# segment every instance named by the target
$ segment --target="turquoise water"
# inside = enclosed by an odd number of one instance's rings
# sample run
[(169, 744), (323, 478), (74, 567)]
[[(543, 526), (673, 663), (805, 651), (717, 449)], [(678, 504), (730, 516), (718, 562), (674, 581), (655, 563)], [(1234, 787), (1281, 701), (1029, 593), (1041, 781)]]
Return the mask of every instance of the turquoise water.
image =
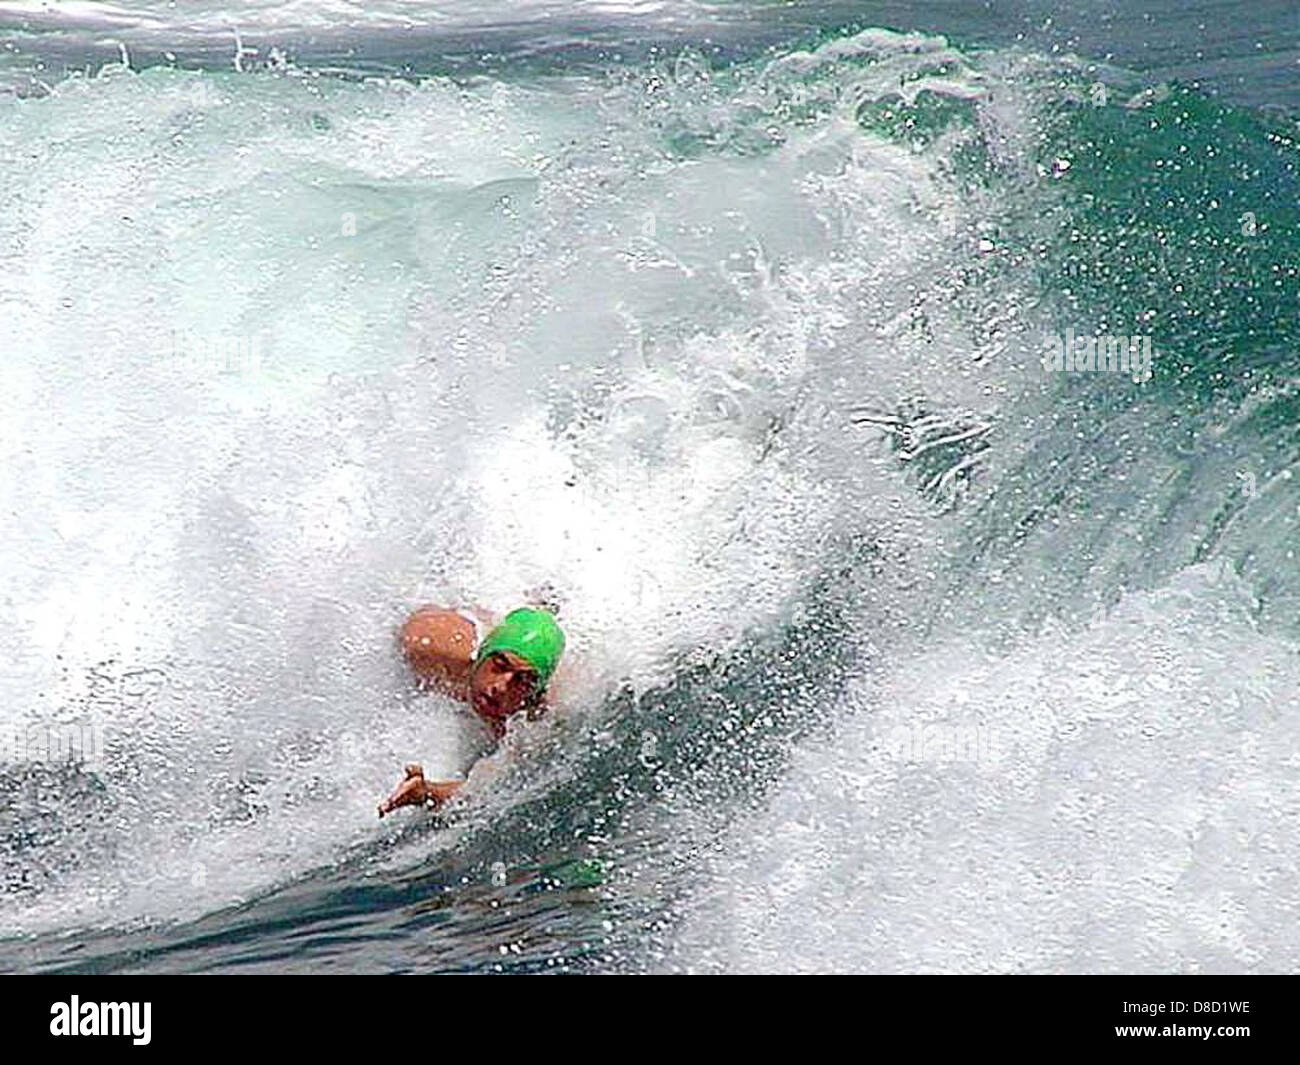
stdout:
[[(119, 4), (45, 11), (0, 2), (8, 43), (0, 73), (0, 182), (6, 358), (0, 366), (3, 769), (0, 773), (0, 966), (81, 971), (1273, 971), (1295, 968), (1300, 471), (1296, 72), (1300, 25), (1286, 4), (1180, 13), (1174, 6), (635, 4), (320, 6)], [(486, 740), (456, 707), (412, 690), (390, 643), (405, 608), (432, 599), (508, 608), (541, 582), (560, 588), (575, 677), (563, 712), (519, 732), (469, 775), (468, 803), (441, 818), (374, 819), (374, 805), (410, 759), (441, 775), (467, 772)], [(1145, 337), (1154, 353), (1149, 374), (1048, 371), (1048, 341), (1067, 335)], [(49, 738), (88, 728), (100, 742), (89, 759), (56, 757)]]

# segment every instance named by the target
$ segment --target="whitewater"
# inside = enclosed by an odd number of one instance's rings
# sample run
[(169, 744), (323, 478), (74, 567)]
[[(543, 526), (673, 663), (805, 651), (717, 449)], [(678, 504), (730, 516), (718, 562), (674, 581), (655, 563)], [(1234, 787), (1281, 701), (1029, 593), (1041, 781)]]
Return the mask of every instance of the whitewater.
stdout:
[[(1063, 43), (942, 10), (927, 25), (763, 4), (249, 5), (0, 3), (8, 44), (0, 72), (0, 597), (0, 965), (7, 971), (593, 971), (1274, 972), (1299, 964), (1300, 638), (1300, 273), (1296, 103), (1282, 89), (1297, 49), (1275, 45), (1249, 82), (1233, 49), (1204, 61), (1207, 79), (1070, 34)], [(462, 708), (413, 688), (392, 642), (403, 616), (425, 601), (508, 609), (541, 587), (558, 594), (576, 680), (563, 711), (520, 730), (470, 772), (466, 803), (440, 817), (374, 817), (405, 761), (441, 777), (465, 774), (488, 742)], [(1065, 331), (1152, 338), (1147, 375), (1054, 372), (1046, 353)], [(92, 759), (56, 758), (48, 737), (86, 729), (101, 742)]]

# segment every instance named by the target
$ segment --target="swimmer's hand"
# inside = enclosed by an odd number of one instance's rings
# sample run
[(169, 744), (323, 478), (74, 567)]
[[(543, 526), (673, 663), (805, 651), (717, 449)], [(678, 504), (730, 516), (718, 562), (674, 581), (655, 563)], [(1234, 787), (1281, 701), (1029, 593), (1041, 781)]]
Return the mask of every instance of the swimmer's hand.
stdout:
[(402, 806), (430, 804), (438, 807), (452, 797), (463, 786), (461, 781), (427, 781), (424, 777), (422, 768), (418, 763), (405, 766), (405, 776), (388, 798), (379, 805), (378, 812), (381, 818)]

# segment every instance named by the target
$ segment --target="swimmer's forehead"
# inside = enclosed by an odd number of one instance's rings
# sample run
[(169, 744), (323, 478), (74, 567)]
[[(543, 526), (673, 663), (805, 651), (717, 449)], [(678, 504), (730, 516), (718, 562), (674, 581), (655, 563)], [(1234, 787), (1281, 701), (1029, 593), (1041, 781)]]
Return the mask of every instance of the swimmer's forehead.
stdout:
[(480, 661), (480, 665), (490, 662), (500, 666), (504, 666), (512, 671), (536, 674), (537, 670), (532, 665), (515, 653), (507, 650), (497, 650), (488, 652)]

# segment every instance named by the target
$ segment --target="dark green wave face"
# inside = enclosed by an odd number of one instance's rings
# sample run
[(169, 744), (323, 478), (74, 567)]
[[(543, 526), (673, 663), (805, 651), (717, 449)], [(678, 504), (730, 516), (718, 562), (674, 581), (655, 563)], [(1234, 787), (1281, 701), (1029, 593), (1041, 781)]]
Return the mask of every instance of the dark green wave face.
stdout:
[(1300, 598), (1295, 553), (1300, 546), (1300, 232), (1299, 126), (1292, 117), (1256, 113), (1207, 100), (1191, 88), (1175, 85), (1147, 95), (1132, 108), (1072, 108), (1054, 119), (1050, 155), (1071, 160), (1066, 207), (1044, 274), (1044, 285), (1065, 297), (1068, 316), (1095, 320), (1099, 332), (1151, 335), (1156, 351), (1152, 384), (1167, 424), (1152, 428), (1153, 438), (1183, 454), (1189, 533), (1179, 550), (1197, 560), (1224, 555), (1251, 573), (1261, 614), (1294, 630)]
[[(81, 971), (559, 971), (771, 969), (1097, 971), (1295, 968), (1300, 951), (1281, 878), (1293, 878), (1296, 640), (1300, 638), (1300, 192), (1291, 46), (1255, 47), (1291, 10), (1256, 4), (1231, 33), (1180, 22), (1173, 3), (1095, 17), (1095, 4), (1063, 5), (1049, 28), (1038, 5), (695, 4), (657, 20), (503, 17), (451, 4), (449, 20), (351, 44), (337, 25), (304, 36), (267, 4), (233, 62), (195, 3), (170, 48), (147, 23), (120, 26), (122, 62), (95, 28), (26, 18), (0, 105), (0, 203), (11, 220), (0, 299), (18, 324), (0, 395), (0, 542), (6, 722), (104, 723), (103, 758), (72, 768), (8, 754), (0, 765), (0, 968)], [(465, 805), (438, 817), (373, 820), (374, 803), (405, 761), (423, 759), (431, 776), (462, 773), (481, 738), (451, 704), (413, 692), (387, 640), (405, 608), (424, 601), (484, 602), (503, 612), (540, 585), (555, 589), (576, 679), (569, 700), (474, 771)], [(1143, 372), (1051, 367), (1065, 341), (1145, 340), (1153, 356)], [(73, 60), (115, 63), (95, 77), (72, 73)], [(179, 778), (196, 798), (173, 811)]]
[[(1300, 333), (1300, 124), (1284, 111), (1260, 112), (1219, 102), (1182, 83), (1146, 85), (1129, 74), (1084, 81), (1074, 64), (1034, 69), (1027, 63), (1017, 79), (1035, 106), (1024, 155), (999, 158), (998, 132), (987, 120), (990, 103), (1006, 86), (991, 87), (988, 99), (974, 100), (920, 85), (944, 68), (916, 69), (895, 92), (867, 99), (855, 111), (863, 130), (923, 154), (943, 145), (941, 168), (964, 194), (997, 200), (986, 226), (998, 232), (1004, 261), (1016, 262), (1022, 283), (1039, 293), (1046, 311), (1037, 322), (1038, 338), (1142, 337), (1153, 351), (1147, 379), (1139, 384), (1102, 373), (1049, 374), (1044, 406), (1004, 412), (1007, 420), (1031, 416), (1038, 426), (1018, 467), (972, 510), (973, 537), (952, 578), (964, 597), (979, 580), (969, 563), (993, 554), (996, 583), (1013, 571), (1035, 591), (1013, 595), (1015, 613), (1038, 621), (1063, 609), (1080, 619), (1116, 600), (1124, 589), (1154, 583), (1189, 564), (1222, 557), (1250, 577), (1258, 616), (1295, 632), (1300, 574), (1295, 565), (1300, 496)], [(969, 457), (970, 447), (928, 450), (916, 464), (925, 482)]]
[(1042, 163), (1070, 160), (1067, 210), (1044, 270), (1044, 284), (1068, 298), (1070, 314), (1092, 313), (1102, 332), (1153, 334), (1164, 356), (1155, 365), (1156, 382), (1196, 403), (1229, 391), (1239, 400), (1260, 390), (1284, 386), (1294, 377), (1300, 326), (1300, 184), (1297, 122), (1220, 105), (1176, 84), (1148, 94), (1134, 107), (1069, 107), (1051, 116)]
[[(1055, 195), (1039, 189), (1017, 197), (1003, 222), (1019, 232), (1020, 250), (1034, 260), (1042, 288), (1057, 298), (1063, 322), (1089, 320), (1100, 333), (1151, 334), (1166, 356), (1156, 361), (1153, 374), (1161, 386), (1184, 389), (1190, 402), (1201, 402), (1230, 387), (1242, 390), (1286, 383), (1294, 373), (1296, 337), (1300, 326), (1300, 173), (1300, 123), (1287, 115), (1256, 112), (1216, 102), (1188, 86), (1163, 84), (1139, 90), (1132, 77), (1115, 84), (1079, 82), (1075, 71), (1063, 67), (1057, 82), (1038, 85), (1037, 131), (1030, 155), (1015, 162), (1055, 179)], [(863, 129), (921, 150), (956, 132), (958, 141), (945, 163), (963, 186), (1018, 192), (1017, 175), (999, 172), (977, 127), (979, 104), (921, 88), (910, 102), (896, 93), (865, 102), (857, 113)]]
[[(1147, 337), (1154, 350), (1149, 379), (1138, 391), (1117, 389), (1101, 375), (1063, 374), (1052, 417), (1062, 434), (1035, 450), (1026, 477), (1038, 486), (1032, 524), (1070, 512), (1075, 564), (1065, 566), (1103, 602), (1138, 578), (1143, 584), (1190, 563), (1223, 557), (1251, 578), (1259, 616), (1294, 632), (1300, 593), (1295, 559), (1300, 493), (1300, 318), (1300, 189), (1295, 119), (1218, 104), (1186, 86), (1162, 85), (1123, 95), (1099, 82), (1075, 86), (1043, 108), (1036, 171), (1051, 176), (1060, 194), (1019, 205), (1037, 214), (1025, 252), (1053, 306), (1052, 332)], [(1130, 537), (1144, 545), (1142, 560), (1127, 557), (1119, 542)], [(1130, 485), (1119, 493), (1113, 488), (1117, 473)], [(1059, 454), (1063, 437), (1079, 444)], [(1016, 536), (1032, 535), (1020, 519)], [(1009, 225), (1026, 220), (1013, 209)], [(1004, 529), (1008, 514), (993, 519)]]

